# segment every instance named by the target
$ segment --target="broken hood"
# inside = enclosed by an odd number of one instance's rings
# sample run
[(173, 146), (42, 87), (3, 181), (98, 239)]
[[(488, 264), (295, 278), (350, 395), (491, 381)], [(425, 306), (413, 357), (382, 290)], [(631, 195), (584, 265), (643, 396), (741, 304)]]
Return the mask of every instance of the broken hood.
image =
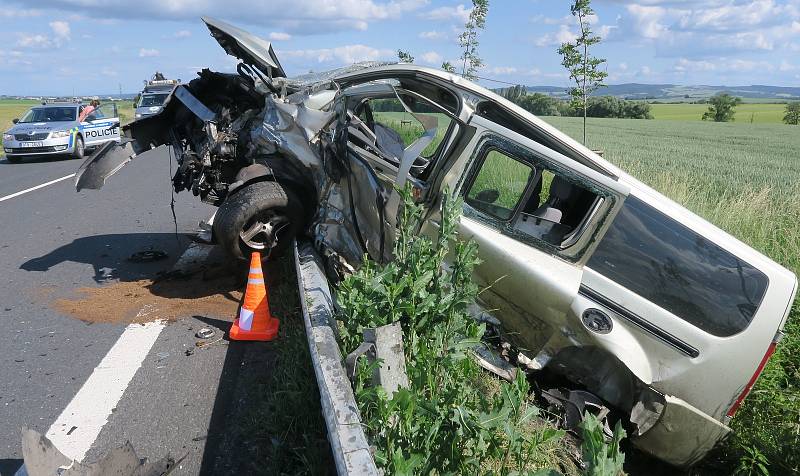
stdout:
[(227, 53), (241, 60), (245, 63), (256, 68), (270, 77), (287, 77), (272, 47), (271, 43), (225, 22), (204, 16), (202, 19), (209, 29), (211, 34)]

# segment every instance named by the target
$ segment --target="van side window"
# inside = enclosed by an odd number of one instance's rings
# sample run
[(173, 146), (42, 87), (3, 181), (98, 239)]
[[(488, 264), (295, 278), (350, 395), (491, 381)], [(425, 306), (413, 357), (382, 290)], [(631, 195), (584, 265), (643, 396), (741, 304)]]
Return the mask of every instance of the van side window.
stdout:
[(764, 273), (676, 221), (653, 208), (634, 196), (629, 196), (587, 265), (595, 271), (699, 328), (715, 336), (726, 337), (739, 333), (750, 324), (766, 292), (768, 279)]
[(478, 173), (466, 196), (466, 201), (473, 207), (501, 220), (508, 220), (522, 199), (531, 177), (534, 173), (533, 168), (513, 158), (498, 150), (490, 150), (485, 157)]
[[(395, 141), (403, 147), (407, 147), (422, 136), (425, 131), (419, 121), (411, 114), (406, 111), (398, 99), (394, 98), (374, 99), (369, 101), (368, 105), (371, 110), (374, 121), (374, 131), (377, 135), (382, 133), (396, 137)], [(448, 116), (419, 100), (415, 101), (413, 97), (405, 97), (404, 101), (415, 114), (423, 114), (435, 117), (438, 123), (438, 127), (436, 135), (432, 142), (422, 151), (421, 156), (429, 159), (437, 151), (445, 136), (452, 121)], [(362, 117), (365, 122), (369, 118)], [(366, 111), (367, 107), (361, 110)]]
[(495, 226), (523, 241), (532, 241), (535, 246), (544, 241), (549, 247), (565, 248), (573, 242), (572, 238), (577, 236), (591, 213), (599, 204), (601, 200), (596, 194), (539, 162), (533, 156), (524, 162), (496, 149), (488, 149), (465, 196), (466, 205), (501, 222)]

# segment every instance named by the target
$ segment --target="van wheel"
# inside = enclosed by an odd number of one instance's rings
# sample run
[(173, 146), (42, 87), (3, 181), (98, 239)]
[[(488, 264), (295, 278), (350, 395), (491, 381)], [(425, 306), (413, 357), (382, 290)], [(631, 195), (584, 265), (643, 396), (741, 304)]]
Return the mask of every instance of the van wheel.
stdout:
[(302, 204), (293, 191), (284, 188), (276, 182), (267, 181), (252, 184), (240, 189), (220, 206), (213, 223), (214, 236), (229, 255), (241, 260), (248, 260), (252, 251), (259, 251), (263, 258), (273, 255), (278, 255), (287, 250), (296, 234), (302, 230), (304, 214)]
[(80, 135), (76, 135), (76, 140), (72, 156), (76, 159), (83, 159), (85, 152), (85, 147), (83, 139)]

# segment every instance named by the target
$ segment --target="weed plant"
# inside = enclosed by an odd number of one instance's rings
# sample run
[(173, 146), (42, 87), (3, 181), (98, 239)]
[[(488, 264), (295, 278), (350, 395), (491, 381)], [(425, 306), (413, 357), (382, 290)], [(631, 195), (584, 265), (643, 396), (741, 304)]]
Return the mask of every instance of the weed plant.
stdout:
[[(477, 262), (475, 242), (455, 240), (460, 201), (445, 200), (441, 229), (434, 240), (417, 234), (422, 211), (406, 190), (394, 250), (395, 260), (382, 266), (366, 260), (360, 270), (343, 281), (337, 291), (341, 337), (344, 352), (351, 352), (361, 343), (363, 329), (401, 322), (403, 332), (405, 357), (410, 386), (389, 396), (379, 387), (368, 386), (372, 368), (365, 365), (360, 369), (356, 397), (368, 434), (376, 448), (375, 461), (389, 474), (560, 474), (551, 467), (570, 472), (570, 463), (560, 463), (553, 450), (565, 433), (537, 419), (540, 410), (528, 402), (529, 384), (523, 372), (518, 372), (514, 382), (500, 382), (494, 392), (485, 392), (487, 385), (479, 385), (485, 375), (472, 357), (472, 349), (481, 342), (485, 327), (468, 314), (467, 308), (479, 292), (472, 280), (472, 271)], [(451, 248), (452, 254), (448, 266), (445, 261)]]

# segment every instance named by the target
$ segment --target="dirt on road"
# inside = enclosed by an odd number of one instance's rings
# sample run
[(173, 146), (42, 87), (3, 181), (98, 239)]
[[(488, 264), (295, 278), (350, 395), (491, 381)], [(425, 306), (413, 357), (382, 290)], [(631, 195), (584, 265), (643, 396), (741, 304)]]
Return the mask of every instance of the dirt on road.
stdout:
[(98, 287), (85, 287), (75, 290), (76, 298), (63, 298), (53, 301), (53, 306), (58, 312), (89, 323), (142, 323), (157, 320), (175, 320), (194, 315), (214, 317), (233, 321), (242, 295), (241, 282), (232, 273), (218, 272), (214, 273), (199, 272), (187, 276), (179, 274), (153, 279), (147, 279), (109, 284)]

